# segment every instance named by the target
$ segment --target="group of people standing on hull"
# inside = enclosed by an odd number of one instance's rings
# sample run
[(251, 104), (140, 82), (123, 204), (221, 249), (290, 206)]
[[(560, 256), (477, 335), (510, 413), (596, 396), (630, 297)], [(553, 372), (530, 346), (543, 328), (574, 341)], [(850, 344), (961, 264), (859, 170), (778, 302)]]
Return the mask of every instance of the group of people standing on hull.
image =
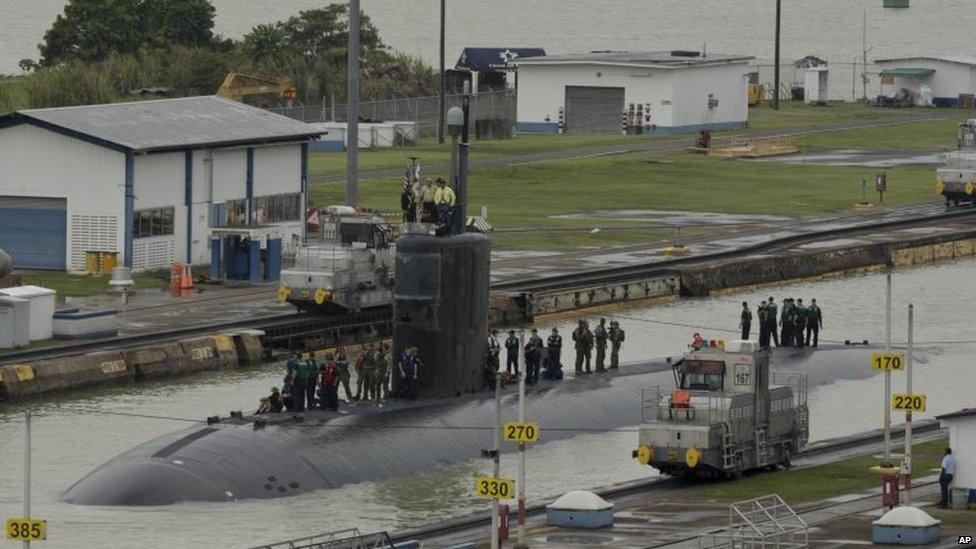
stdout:
[[(809, 307), (804, 305), (802, 298), (783, 298), (782, 303), (782, 311), (779, 310), (772, 295), (768, 300), (762, 300), (757, 309), (756, 315), (759, 326), (759, 343), (762, 348), (770, 348), (771, 344), (801, 348), (810, 346), (817, 347), (819, 342), (819, 333), (824, 324), (822, 312), (815, 299), (811, 299)], [(749, 340), (752, 326), (753, 315), (747, 302), (743, 302), (740, 318), (741, 340)]]
[(339, 387), (343, 388), (347, 402), (362, 401), (381, 401), (392, 397), (391, 378), (396, 373), (402, 398), (415, 398), (415, 384), (421, 363), (416, 346), (406, 348), (394, 367), (392, 350), (386, 343), (370, 344), (363, 346), (352, 365), (356, 373), (356, 395), (352, 394), (350, 364), (344, 348), (339, 347), (334, 354), (327, 352), (321, 364), (311, 355), (305, 360), (296, 352), (287, 361), (283, 392), (274, 387), (268, 397), (262, 398), (258, 413), (274, 413), (284, 411), (302, 411), (315, 408), (337, 411), (339, 404)]
[[(536, 384), (540, 378), (557, 380), (563, 378), (561, 358), (564, 338), (554, 326), (545, 343), (540, 336), (537, 329), (532, 329), (530, 337), (523, 347), (514, 330), (509, 330), (504, 346), (506, 353), (506, 366), (503, 371), (500, 366), (500, 356), (503, 344), (499, 339), (497, 330), (491, 330), (486, 341), (486, 383), (493, 388), (496, 375), (502, 375), (503, 380), (519, 376), (519, 354), (524, 351), (526, 366), (526, 384)], [(606, 361), (608, 346), (610, 350), (609, 369), (617, 369), (619, 365), (619, 352), (625, 337), (625, 332), (614, 319), (608, 326), (606, 319), (600, 319), (596, 328), (591, 331), (587, 320), (580, 320), (578, 326), (572, 333), (575, 350), (575, 373), (579, 375), (593, 373), (592, 361), (594, 347), (596, 351), (595, 370), (598, 374), (607, 371)], [(545, 372), (541, 371), (544, 366)]]

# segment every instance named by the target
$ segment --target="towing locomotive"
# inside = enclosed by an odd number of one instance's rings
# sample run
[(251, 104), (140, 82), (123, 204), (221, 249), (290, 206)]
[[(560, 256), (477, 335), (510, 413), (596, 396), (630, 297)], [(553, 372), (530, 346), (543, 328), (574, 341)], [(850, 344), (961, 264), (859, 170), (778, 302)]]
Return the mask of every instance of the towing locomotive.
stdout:
[(936, 192), (944, 197), (946, 206), (976, 202), (976, 119), (971, 119), (960, 124), (956, 151), (948, 152), (941, 155), (941, 164), (936, 171)]
[(294, 266), (281, 272), (278, 300), (295, 305), (299, 310), (314, 313), (335, 313), (354, 312), (375, 307), (391, 305), (394, 274), (394, 249), (392, 229), (383, 216), (371, 213), (361, 213), (348, 206), (330, 206), (318, 220), (325, 243), (300, 247), (296, 253)]
[(693, 346), (673, 367), (675, 388), (664, 395), (659, 387), (642, 392), (642, 423), (639, 430), (639, 445), (632, 457), (669, 475), (689, 474), (707, 478), (736, 477), (748, 470), (766, 467), (788, 466), (791, 458), (806, 444), (808, 437), (808, 410), (806, 400), (806, 377), (798, 374), (786, 374), (787, 385), (771, 385), (770, 370), (771, 351), (749, 341), (714, 342)]

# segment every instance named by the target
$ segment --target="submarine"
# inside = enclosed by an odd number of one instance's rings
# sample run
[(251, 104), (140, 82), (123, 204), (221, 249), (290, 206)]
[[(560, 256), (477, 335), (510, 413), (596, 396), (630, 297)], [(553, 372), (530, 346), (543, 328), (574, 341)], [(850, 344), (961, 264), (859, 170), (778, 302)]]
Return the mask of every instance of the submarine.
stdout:
[[(131, 506), (167, 505), (183, 501), (232, 501), (244, 499), (286, 497), (312, 491), (418, 473), (483, 458), (482, 450), (491, 447), (494, 425), (494, 399), (488, 391), (473, 394), (425, 398), (417, 401), (393, 401), (381, 406), (363, 403), (346, 406), (337, 413), (315, 410), (299, 414), (286, 413), (233, 417), (198, 424), (141, 444), (103, 464), (68, 489), (60, 499), (72, 504)], [(672, 364), (663, 360), (623, 365), (620, 370), (554, 381), (542, 380), (526, 392), (526, 417), (541, 424), (539, 445), (583, 434), (640, 425), (642, 389), (671, 383)], [(771, 367), (774, 375), (804, 373), (812, 385), (828, 384), (841, 379), (859, 379), (872, 375), (867, 365), (872, 347), (822, 346), (815, 350), (774, 349)], [(503, 388), (503, 417), (513, 420), (517, 409), (517, 391)], [(505, 444), (502, 452), (515, 452), (515, 444)]]

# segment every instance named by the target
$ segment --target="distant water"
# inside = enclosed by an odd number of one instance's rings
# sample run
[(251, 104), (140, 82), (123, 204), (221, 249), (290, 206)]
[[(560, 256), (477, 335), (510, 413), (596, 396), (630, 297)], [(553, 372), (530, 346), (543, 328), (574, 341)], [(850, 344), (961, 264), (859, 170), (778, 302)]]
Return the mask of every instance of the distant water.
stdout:
[[(753, 55), (765, 61), (773, 57), (773, 0), (448, 0), (447, 65), (452, 66), (464, 46), (540, 46), (551, 52), (577, 52), (601, 49), (632, 50), (700, 49), (706, 43), (708, 51)], [(787, 63), (811, 53), (836, 64), (860, 62), (862, 55), (862, 10), (867, 9), (867, 43), (869, 60), (894, 56), (925, 55), (959, 55), (976, 57), (976, 44), (971, 39), (974, 10), (972, 0), (911, 0), (911, 9), (883, 9), (881, 0), (783, 0), (783, 58)], [(423, 58), (432, 64), (437, 64), (438, 0), (362, 0), (364, 9), (378, 26), (383, 39), (394, 48)], [(24, 57), (37, 57), (36, 46), (66, 0), (0, 0), (0, 73), (18, 72), (17, 62)], [(300, 10), (322, 5), (324, 0), (212, 0), (217, 10), (216, 31), (237, 39), (256, 24), (284, 19)], [(850, 97), (853, 75), (849, 67), (839, 67), (832, 77), (832, 95)]]

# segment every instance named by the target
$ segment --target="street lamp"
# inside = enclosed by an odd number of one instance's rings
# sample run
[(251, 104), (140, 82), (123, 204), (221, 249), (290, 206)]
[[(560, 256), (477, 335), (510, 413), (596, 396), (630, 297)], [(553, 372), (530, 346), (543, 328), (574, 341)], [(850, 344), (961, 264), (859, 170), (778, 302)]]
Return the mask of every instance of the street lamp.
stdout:
[[(465, 119), (463, 109), (457, 106), (453, 106), (447, 111), (445, 119), (449, 135), (451, 136), (451, 150), (449, 183), (456, 192), (456, 202), (455, 213), (452, 220), (452, 232), (459, 232), (457, 218), (464, 215), (461, 207), (461, 201), (466, 194), (463, 189), (465, 176), (459, 166), (459, 139), (463, 134)], [(464, 226), (462, 221), (460, 227)]]

